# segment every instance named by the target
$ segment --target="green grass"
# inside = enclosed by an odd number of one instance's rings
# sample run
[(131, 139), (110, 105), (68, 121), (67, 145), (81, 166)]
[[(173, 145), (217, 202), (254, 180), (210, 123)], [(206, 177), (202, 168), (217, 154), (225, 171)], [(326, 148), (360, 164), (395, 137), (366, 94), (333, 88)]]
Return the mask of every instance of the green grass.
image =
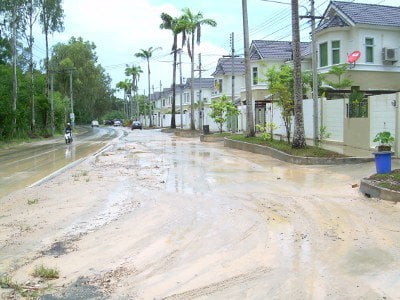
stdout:
[(278, 150), (286, 153), (290, 155), (304, 157), (318, 157), (335, 158), (346, 157), (345, 155), (341, 154), (321, 148), (312, 146), (306, 146), (306, 148), (298, 149), (292, 148), (291, 144), (289, 144), (285, 141), (273, 140), (264, 141), (261, 137), (256, 136), (254, 137), (247, 137), (243, 135), (232, 135), (229, 137), (233, 140), (245, 142), (255, 144), (267, 146)]
[(32, 199), (34, 200), (29, 199), (27, 202), (28, 205), (32, 205), (40, 203), (39, 202), (39, 200), (37, 199)]
[(56, 269), (44, 267), (43, 265), (36, 267), (33, 274), (34, 277), (39, 277), (43, 279), (55, 279), (59, 278), (59, 271)]
[(396, 169), (386, 174), (374, 174), (367, 179), (371, 180), (376, 181), (379, 186), (388, 189), (398, 191), (400, 191), (400, 169)]

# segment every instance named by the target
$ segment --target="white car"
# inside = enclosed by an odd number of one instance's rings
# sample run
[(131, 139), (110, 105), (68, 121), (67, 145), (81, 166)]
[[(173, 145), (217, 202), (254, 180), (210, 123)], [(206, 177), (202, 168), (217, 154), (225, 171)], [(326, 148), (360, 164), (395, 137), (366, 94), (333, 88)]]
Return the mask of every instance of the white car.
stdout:
[(118, 120), (114, 121), (114, 126), (122, 126), (122, 122)]
[(91, 127), (93, 128), (94, 127), (99, 127), (99, 122), (97, 120), (93, 120), (91, 123)]

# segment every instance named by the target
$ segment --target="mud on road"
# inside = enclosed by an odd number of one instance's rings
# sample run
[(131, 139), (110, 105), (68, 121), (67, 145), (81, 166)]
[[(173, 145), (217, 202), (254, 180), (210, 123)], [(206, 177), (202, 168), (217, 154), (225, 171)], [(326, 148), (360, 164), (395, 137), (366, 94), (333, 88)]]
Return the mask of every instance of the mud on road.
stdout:
[[(352, 185), (373, 172), (373, 164), (338, 166), (295, 166), (268, 157), (225, 148), (220, 143), (200, 143), (197, 138), (183, 138), (153, 130), (127, 131), (122, 139), (114, 141), (105, 152), (88, 158), (81, 163), (39, 186), (19, 190), (0, 199), (0, 270), (3, 280), (0, 298), (22, 298), (20, 291), (37, 292), (45, 299), (275, 299), (398, 299), (400, 295), (400, 207), (392, 203), (364, 198)], [(60, 278), (49, 281), (32, 276), (35, 267), (42, 266), (59, 270)], [(5, 274), (13, 284), (13, 289), (4, 284)]]

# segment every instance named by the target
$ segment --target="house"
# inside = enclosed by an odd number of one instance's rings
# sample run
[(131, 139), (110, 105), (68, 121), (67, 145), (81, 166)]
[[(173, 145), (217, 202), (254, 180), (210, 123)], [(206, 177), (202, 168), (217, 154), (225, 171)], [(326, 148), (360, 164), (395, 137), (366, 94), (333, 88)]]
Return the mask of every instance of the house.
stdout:
[(324, 13), (322, 19), (316, 28), (316, 36), (318, 55), (318, 72), (325, 73), (329, 71), (333, 65), (344, 64), (348, 62), (348, 56), (357, 50), (361, 55), (355, 64), (349, 64), (347, 75), (352, 81), (354, 86), (358, 86), (361, 91), (400, 91), (400, 61), (399, 57), (400, 37), (400, 7), (337, 1), (331, 1)]
[[(255, 104), (255, 124), (264, 124), (265, 122), (267, 100), (270, 95), (267, 82), (266, 73), (267, 69), (273, 67), (279, 67), (285, 63), (292, 63), (293, 58), (292, 49), (292, 42), (288, 41), (253, 40), (250, 46), (251, 81), (252, 87), (252, 97)], [(311, 70), (311, 42), (301, 42), (300, 48), (302, 61), (302, 70)], [(246, 95), (244, 90), (242, 90), (241, 95), (242, 102), (245, 102)]]
[(245, 86), (245, 61), (243, 57), (223, 57), (219, 59), (215, 71), (210, 75), (214, 77), (215, 94), (211, 98), (217, 98), (226, 95), (227, 97), (232, 99), (232, 94), (235, 101), (240, 97), (240, 93), (241, 89)]

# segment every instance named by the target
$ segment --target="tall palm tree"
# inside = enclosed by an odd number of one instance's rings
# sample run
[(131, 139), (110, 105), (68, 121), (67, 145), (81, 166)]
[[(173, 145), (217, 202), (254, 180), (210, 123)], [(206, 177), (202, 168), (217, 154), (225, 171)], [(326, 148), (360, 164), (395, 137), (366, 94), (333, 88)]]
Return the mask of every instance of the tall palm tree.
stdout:
[(195, 34), (197, 34), (197, 44), (200, 45), (201, 35), (201, 25), (208, 25), (214, 27), (217, 25), (216, 21), (211, 19), (204, 19), (203, 14), (199, 11), (195, 16), (189, 8), (184, 8), (182, 17), (183, 21), (182, 23), (184, 27), (184, 35), (183, 40), (187, 39), (188, 53), (191, 60), (191, 130), (195, 130), (194, 113), (195, 109), (194, 104), (194, 48)]
[[(143, 73), (140, 66), (131, 65), (133, 66), (131, 67), (130, 68), (127, 64), (126, 66), (125, 73), (126, 76), (132, 76), (132, 95), (133, 99), (136, 99), (138, 87), (138, 82), (140, 77), (140, 73)], [(138, 103), (136, 100), (136, 108), (137, 108), (135, 116), (136, 116), (136, 121), (139, 117), (139, 114)], [(131, 100), (130, 106), (131, 118), (132, 116), (133, 108), (132, 106), (133, 104)]]
[(251, 137), (255, 136), (254, 122), (253, 115), (253, 105), (251, 87), (251, 77), (250, 79), (251, 73), (250, 61), (249, 48), (249, 38), (248, 21), (247, 4), (247, 0), (242, 0), (243, 29), (244, 39), (244, 51), (246, 72), (245, 76), (246, 96), (246, 136)]
[(302, 100), (301, 70), (301, 63), (300, 42), (299, 25), (298, 4), (298, 0), (291, 0), (292, 8), (292, 39), (293, 55), (294, 77), (294, 98), (295, 102), (294, 107), (294, 133), (292, 147), (295, 148), (305, 148), (306, 146), (304, 127), (303, 107)]
[(182, 33), (185, 29), (183, 25), (184, 25), (182, 16), (178, 18), (174, 18), (166, 13), (162, 13), (161, 16), (162, 22), (160, 25), (160, 29), (167, 29), (172, 31), (173, 37), (173, 43), (172, 47), (173, 57), (173, 72), (172, 95), (172, 112), (171, 123), (170, 128), (176, 128), (176, 124), (175, 115), (176, 111), (175, 107), (176, 99), (176, 79), (177, 51), (178, 53), (177, 44), (178, 34)]
[(148, 95), (149, 115), (149, 126), (151, 127), (153, 126), (152, 121), (152, 112), (150, 96), (150, 73), (151, 75), (150, 68), (150, 59), (155, 51), (157, 50), (161, 50), (163, 48), (159, 47), (156, 48), (150, 47), (148, 50), (140, 49), (140, 52), (136, 53), (135, 52), (135, 56), (139, 58), (146, 59), (147, 63), (148, 75)]
[(126, 97), (128, 93), (130, 93), (131, 88), (131, 84), (130, 80), (126, 79), (123, 81), (121, 81), (116, 84), (116, 88), (119, 90), (122, 90), (124, 93), (124, 106), (125, 112), (128, 116), (128, 110), (126, 106)]

